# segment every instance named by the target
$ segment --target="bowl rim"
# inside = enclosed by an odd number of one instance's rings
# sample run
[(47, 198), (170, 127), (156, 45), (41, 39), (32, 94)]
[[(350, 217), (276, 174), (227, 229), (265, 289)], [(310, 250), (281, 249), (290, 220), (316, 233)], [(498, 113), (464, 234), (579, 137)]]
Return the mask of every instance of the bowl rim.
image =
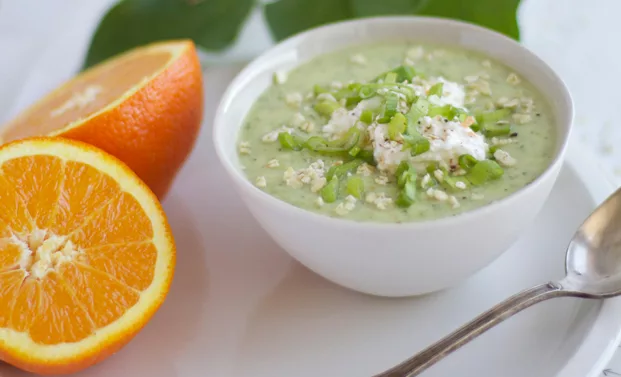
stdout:
[[(256, 199), (261, 200), (284, 211), (289, 211), (315, 222), (324, 222), (328, 225), (357, 229), (412, 230), (452, 225), (467, 222), (512, 204), (521, 197), (532, 192), (544, 181), (554, 177), (563, 161), (571, 135), (574, 119), (574, 107), (573, 100), (565, 82), (549, 65), (533, 52), (518, 42), (496, 31), (467, 22), (439, 17), (417, 16), (380, 16), (335, 22), (312, 28), (294, 35), (276, 44), (255, 58), (239, 72), (229, 84), (221, 98), (215, 115), (212, 136), (216, 152), (221, 163), (231, 178)], [(364, 24), (385, 23), (387, 22), (414, 23), (426, 22), (438, 25), (442, 24), (486, 34), (518, 51), (536, 64), (538, 70), (543, 71), (557, 83), (558, 91), (567, 105), (568, 125), (562, 128), (567, 131), (557, 134), (560, 140), (554, 157), (543, 172), (527, 185), (504, 197), (483, 206), (454, 215), (427, 220), (396, 222), (363, 221), (334, 217), (298, 207), (265, 192), (254, 185), (235, 165), (227, 155), (221, 142), (225, 121), (224, 109), (225, 103), (233, 101), (232, 94), (247, 85), (246, 79), (255, 76), (257, 72), (266, 69), (262, 66), (265, 60), (274, 54), (278, 55), (293, 48), (305, 38), (316, 33), (338, 33), (340, 29)], [(350, 45), (365, 43), (359, 40)], [(550, 97), (542, 94), (546, 100), (550, 101)], [(538, 89), (537, 83), (531, 83)], [(554, 119), (557, 125), (561, 121)], [(484, 51), (479, 52), (490, 55)], [(561, 127), (556, 127), (561, 131)]]

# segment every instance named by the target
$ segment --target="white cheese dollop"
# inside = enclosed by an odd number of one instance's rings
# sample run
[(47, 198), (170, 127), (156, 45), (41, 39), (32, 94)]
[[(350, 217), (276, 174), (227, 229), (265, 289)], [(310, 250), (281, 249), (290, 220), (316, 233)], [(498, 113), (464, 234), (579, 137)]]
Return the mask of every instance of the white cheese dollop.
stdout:
[(451, 105), (455, 107), (464, 108), (465, 98), (465, 91), (464, 86), (458, 83), (446, 80), (442, 77), (436, 77), (438, 78), (433, 78), (428, 82), (431, 86), (439, 82), (443, 83), (443, 91), (442, 96), (439, 97), (435, 95), (430, 96), (428, 99), (431, 103), (438, 106)]
[(417, 156), (411, 156), (410, 151), (402, 151), (402, 144), (396, 141), (389, 140), (387, 136), (387, 124), (374, 124), (369, 127), (369, 134), (371, 138), (378, 170), (394, 173), (400, 162), (406, 159), (413, 163), (417, 169), (424, 170), (426, 163), (435, 161), (444, 163), (449, 166), (456, 164), (459, 156), (468, 153), (478, 160), (485, 159), (489, 147), (482, 135), (474, 132), (468, 127), (464, 127), (457, 121), (445, 121), (439, 117), (433, 118), (426, 116), (421, 119), (419, 132), (430, 141), (430, 150)]

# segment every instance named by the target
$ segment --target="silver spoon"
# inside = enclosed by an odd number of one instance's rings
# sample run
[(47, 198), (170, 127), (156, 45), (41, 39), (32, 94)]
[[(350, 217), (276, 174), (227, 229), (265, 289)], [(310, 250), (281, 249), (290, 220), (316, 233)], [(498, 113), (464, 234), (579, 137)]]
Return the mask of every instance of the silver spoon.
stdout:
[(566, 275), (562, 280), (539, 285), (513, 296), (484, 313), (446, 337), (395, 367), (377, 375), (374, 377), (409, 377), (418, 375), (451, 353), (491, 328), (519, 312), (535, 304), (555, 297), (575, 297), (597, 299), (604, 299), (621, 295), (621, 189), (618, 189), (588, 217), (576, 232), (568, 247), (566, 255)]

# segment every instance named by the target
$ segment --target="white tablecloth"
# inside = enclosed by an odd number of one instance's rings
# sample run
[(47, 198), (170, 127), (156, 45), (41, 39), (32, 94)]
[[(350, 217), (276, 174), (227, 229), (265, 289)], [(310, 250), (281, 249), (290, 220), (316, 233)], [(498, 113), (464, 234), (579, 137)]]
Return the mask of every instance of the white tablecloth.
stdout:
[[(621, 185), (621, 146), (621, 126), (614, 118), (621, 115), (621, 49), (618, 44), (621, 34), (621, 0), (524, 0), (520, 12), (523, 43), (537, 53), (558, 71), (569, 87), (576, 104), (576, 125), (572, 142), (579, 143), (596, 154), (609, 178), (617, 186)], [(112, 0), (5, 0), (0, 2), (0, 124), (39, 96), (71, 76), (79, 67), (91, 34), (99, 18)], [(270, 42), (258, 11), (253, 15), (238, 44), (227, 56), (233, 58), (252, 55), (257, 51), (268, 46)], [(603, 375), (621, 375), (621, 354), (617, 355)]]

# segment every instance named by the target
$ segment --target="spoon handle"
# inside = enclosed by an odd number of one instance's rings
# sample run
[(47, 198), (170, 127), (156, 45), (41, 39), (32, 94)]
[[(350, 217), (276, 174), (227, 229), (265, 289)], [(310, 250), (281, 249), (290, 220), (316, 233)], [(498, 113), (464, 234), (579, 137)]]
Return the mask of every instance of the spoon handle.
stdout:
[(559, 284), (550, 282), (524, 291), (511, 297), (484, 313), (446, 337), (395, 367), (377, 375), (374, 377), (409, 377), (416, 376), (442, 359), (449, 354), (509, 317), (535, 304), (551, 298), (563, 296), (567, 294)]

